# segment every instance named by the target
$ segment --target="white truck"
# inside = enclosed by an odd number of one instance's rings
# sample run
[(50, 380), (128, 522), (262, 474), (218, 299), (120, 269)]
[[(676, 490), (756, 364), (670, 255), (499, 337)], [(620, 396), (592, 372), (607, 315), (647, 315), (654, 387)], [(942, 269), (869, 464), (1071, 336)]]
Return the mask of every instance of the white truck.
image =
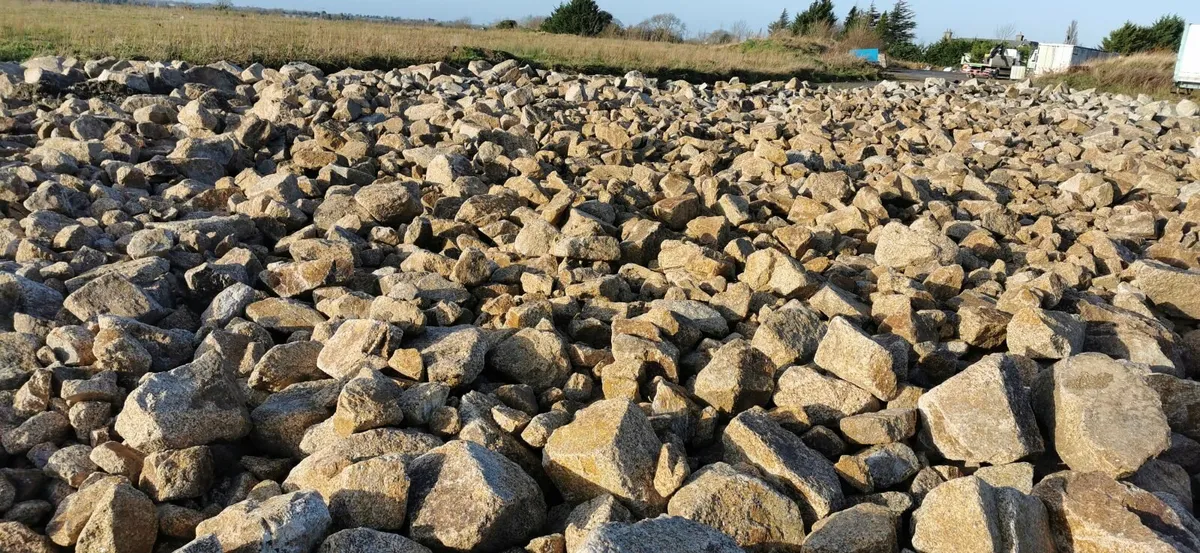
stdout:
[(1180, 89), (1200, 89), (1200, 24), (1190, 24), (1185, 28), (1175, 67), (1174, 80), (1175, 86)]
[(1029, 64), (1033, 76), (1039, 76), (1051, 73), (1064, 72), (1090, 61), (1107, 59), (1118, 56), (1117, 54), (1070, 44), (1052, 43), (1039, 43), (1034, 49)]

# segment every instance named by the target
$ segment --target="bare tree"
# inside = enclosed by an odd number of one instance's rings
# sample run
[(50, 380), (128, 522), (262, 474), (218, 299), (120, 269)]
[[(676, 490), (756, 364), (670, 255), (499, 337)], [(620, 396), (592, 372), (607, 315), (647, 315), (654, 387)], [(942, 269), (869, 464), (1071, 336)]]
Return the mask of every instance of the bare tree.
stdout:
[(748, 23), (744, 20), (739, 20), (732, 23), (730, 27), (730, 32), (739, 42), (750, 38), (753, 33)]
[(519, 21), (519, 25), (524, 29), (533, 30), (539, 29), (544, 21), (546, 17), (535, 15), (530, 15), (523, 18)]
[(1016, 25), (1012, 23), (1010, 23), (997, 27), (995, 31), (995, 38), (998, 39), (1007, 41), (1013, 39), (1017, 33)]
[(1072, 45), (1078, 45), (1078, 20), (1072, 20), (1068, 28), (1066, 33), (1066, 37), (1064, 43)]
[(668, 13), (652, 16), (627, 31), (636, 35), (643, 40), (675, 42), (681, 42), (684, 38), (687, 30), (686, 25), (678, 16)]

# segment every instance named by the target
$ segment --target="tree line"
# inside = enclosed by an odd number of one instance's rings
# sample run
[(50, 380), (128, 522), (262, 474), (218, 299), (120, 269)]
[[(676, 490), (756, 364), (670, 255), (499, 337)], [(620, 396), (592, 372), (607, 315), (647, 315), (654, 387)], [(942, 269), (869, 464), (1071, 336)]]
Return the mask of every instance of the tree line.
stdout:
[(814, 0), (806, 9), (791, 16), (785, 8), (777, 20), (769, 25), (768, 30), (772, 35), (785, 34), (834, 38), (855, 33), (869, 33), (877, 36), (886, 50), (893, 52), (906, 51), (915, 48), (916, 15), (906, 0), (897, 0), (890, 9), (880, 12), (873, 1), (866, 10), (860, 10), (857, 5), (851, 8), (843, 20), (839, 22), (832, 0)]
[[(687, 38), (687, 26), (678, 16), (668, 13), (655, 15), (637, 24), (628, 26), (624, 25), (609, 12), (602, 9), (595, 0), (570, 0), (561, 4), (548, 16), (537, 22), (536, 28), (542, 31), (560, 34), (573, 34), (583, 36), (601, 36), (663, 42), (684, 42)], [(700, 38), (705, 42), (726, 43), (748, 38), (752, 33), (745, 22), (736, 22), (727, 30), (719, 30)], [(496, 25), (500, 28), (530, 27), (530, 25), (520, 25), (514, 20), (505, 20)]]

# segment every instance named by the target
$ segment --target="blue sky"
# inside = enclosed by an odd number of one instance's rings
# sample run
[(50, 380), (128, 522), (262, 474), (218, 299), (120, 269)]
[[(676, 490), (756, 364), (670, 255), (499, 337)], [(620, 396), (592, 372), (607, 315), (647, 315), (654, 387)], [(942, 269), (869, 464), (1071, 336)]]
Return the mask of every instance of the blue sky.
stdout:
[[(1144, 0), (1135, 2), (1112, 0), (909, 0), (917, 16), (919, 42), (938, 40), (946, 29), (953, 29), (958, 36), (993, 37), (998, 28), (1010, 24), (1029, 39), (1047, 42), (1060, 42), (1071, 19), (1078, 19), (1081, 43), (1094, 46), (1111, 30), (1127, 20), (1148, 24), (1162, 14), (1175, 13), (1194, 23), (1200, 23), (1200, 0)], [(548, 13), (562, 0), (232, 0), (236, 5), (394, 16), (451, 20), (468, 17), (475, 23), (488, 23), (507, 18), (518, 19), (528, 15)], [(753, 29), (763, 28), (785, 8), (792, 12), (808, 5), (809, 0), (598, 0), (599, 4), (625, 24), (633, 24), (655, 14), (667, 12), (676, 14), (686, 22), (690, 32), (715, 30), (743, 20)], [(854, 0), (834, 0), (839, 14), (843, 14), (855, 4)], [(890, 0), (879, 0), (880, 11), (891, 6)], [(865, 8), (871, 0), (858, 0), (859, 8)]]

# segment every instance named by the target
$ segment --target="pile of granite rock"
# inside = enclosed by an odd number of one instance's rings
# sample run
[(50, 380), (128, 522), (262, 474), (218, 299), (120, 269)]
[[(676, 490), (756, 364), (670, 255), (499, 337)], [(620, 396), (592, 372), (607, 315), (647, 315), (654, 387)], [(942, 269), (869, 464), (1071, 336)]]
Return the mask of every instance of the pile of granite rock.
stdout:
[(990, 81), (899, 83), (835, 90), (788, 82), (707, 84), (544, 71), (513, 61), (327, 73), (304, 62), (281, 68), (40, 57), (0, 69), (0, 553), (410, 553), (427, 551), (565, 553), (1199, 552), (1192, 486), (1200, 458), (1200, 120), (1195, 103)]

